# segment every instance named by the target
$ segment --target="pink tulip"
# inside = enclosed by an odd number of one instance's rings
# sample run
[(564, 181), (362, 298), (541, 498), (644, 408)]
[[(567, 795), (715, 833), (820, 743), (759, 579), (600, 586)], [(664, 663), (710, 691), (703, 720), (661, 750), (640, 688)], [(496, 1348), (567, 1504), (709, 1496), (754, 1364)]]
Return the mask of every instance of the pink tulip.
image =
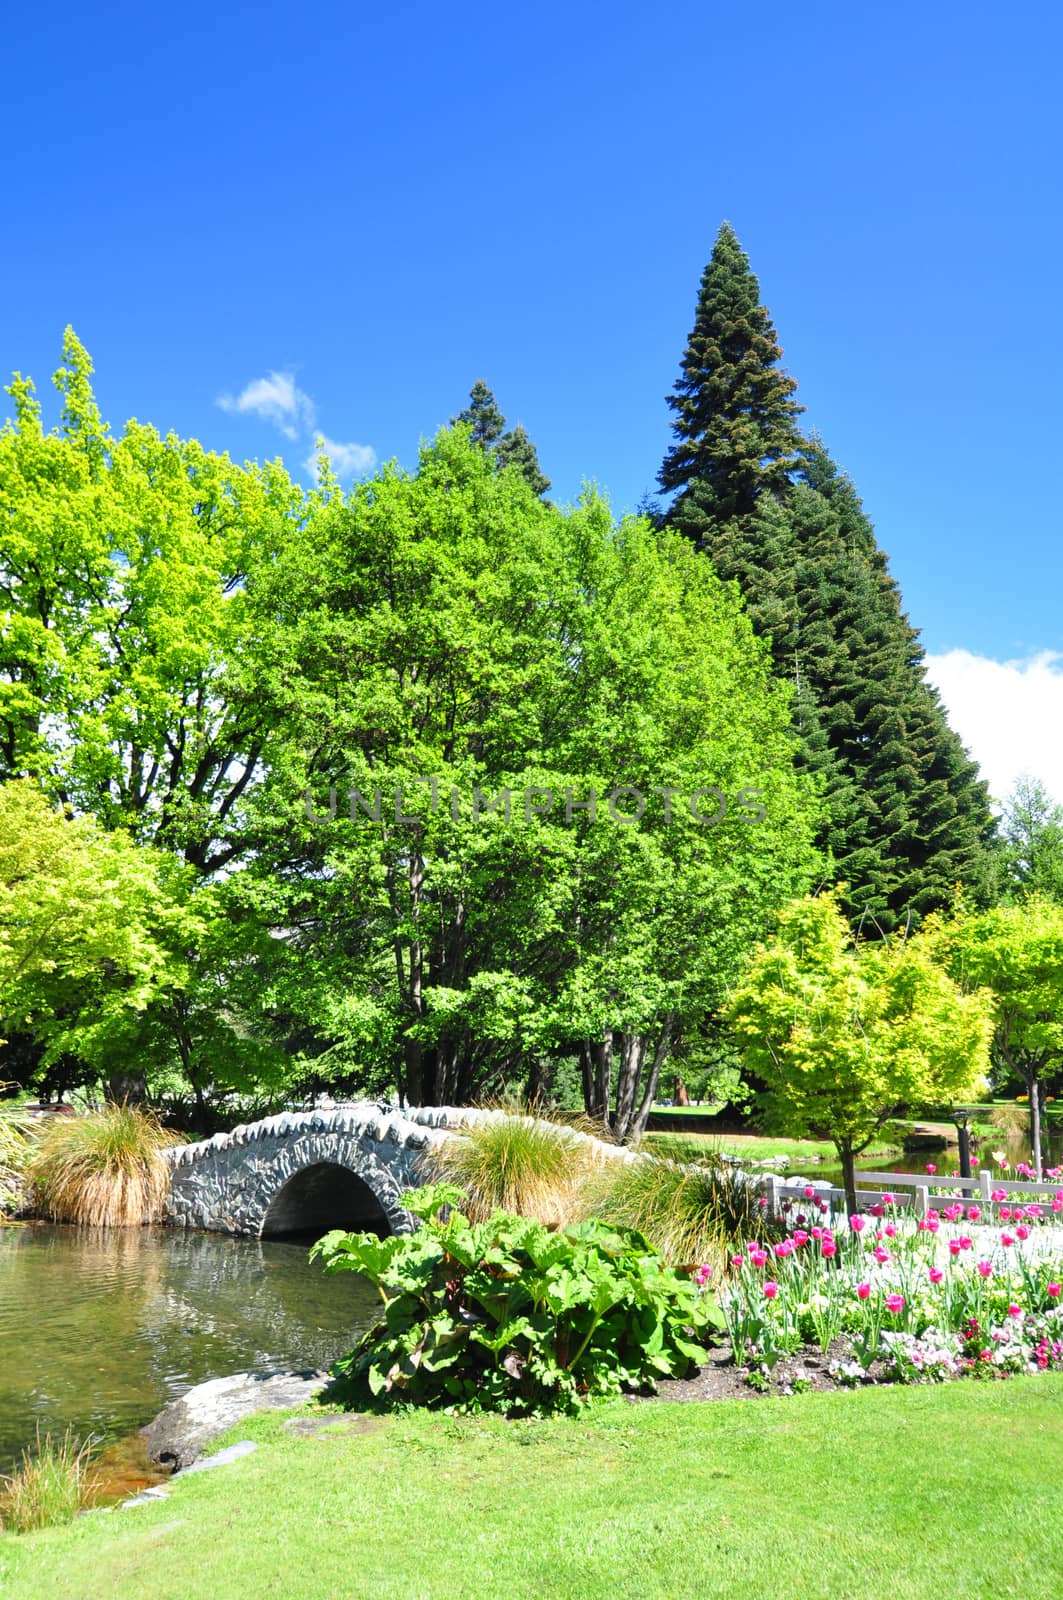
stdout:
[(789, 1239), (785, 1239), (774, 1246), (774, 1253), (777, 1258), (784, 1258), (793, 1252), (794, 1246), (793, 1241)]
[(1007, 1191), (1003, 1189), (998, 1188), (991, 1191), (991, 1200), (996, 1203), (1006, 1200), (1007, 1195)]
[(950, 1254), (956, 1256), (960, 1254), (961, 1250), (961, 1244), (955, 1239), (949, 1241), (948, 1247)]
[(850, 1227), (853, 1232), (858, 1234), (863, 1231), (866, 1225), (866, 1220), (861, 1214), (855, 1214), (849, 1218)]
[(937, 1170), (935, 1163), (926, 1163), (926, 1172), (931, 1175), (935, 1174)]
[(977, 1269), (979, 1273), (983, 1278), (987, 1278), (991, 1276), (993, 1272), (992, 1264), (988, 1261), (983, 1260), (977, 1263)]
[(772, 1300), (776, 1297), (778, 1290), (778, 1284), (771, 1280), (766, 1280), (763, 1285), (763, 1291), (766, 1298)]
[(884, 1230), (885, 1236), (892, 1239), (896, 1236), (896, 1228), (891, 1224), (887, 1224)]
[(888, 1251), (880, 1245), (876, 1247), (875, 1251), (873, 1252), (875, 1260), (881, 1264), (890, 1261), (890, 1255)]
[(968, 1208), (967, 1215), (968, 1220), (975, 1222), (980, 1221), (980, 1208), (976, 1206), (972, 1206)]
[(857, 1285), (856, 1292), (860, 1299), (865, 1300), (868, 1298), (871, 1292), (871, 1285), (867, 1282), (863, 1282)]
[(752, 1264), (757, 1267), (763, 1267), (767, 1260), (767, 1252), (762, 1249), (757, 1248), (749, 1251), (749, 1258)]
[(800, 1229), (794, 1232), (793, 1241), (796, 1247), (801, 1247), (808, 1243), (809, 1238), (809, 1234), (803, 1230)]
[(821, 1243), (821, 1254), (826, 1259), (833, 1258), (836, 1254), (837, 1248), (835, 1242), (831, 1239), (824, 1238)]
[(968, 1250), (973, 1248), (973, 1241), (970, 1236), (960, 1235), (957, 1241), (961, 1250)]
[(942, 1269), (932, 1266), (929, 1270), (929, 1279), (932, 1284), (936, 1284), (941, 1282), (944, 1276)]
[(731, 1257), (731, 1265), (736, 1268), (738, 1268), (742, 1266), (745, 1260), (744, 1254), (736, 1254)]
[(1020, 1318), (1023, 1314), (1022, 1308), (1018, 1305), (1014, 1303), (1010, 1303), (1007, 1309), (1007, 1314), (1013, 1318)]
[(980, 1167), (980, 1159), (975, 1156), (971, 1158), (971, 1167)]
[(806, 1199), (810, 1200), (815, 1198), (815, 1189), (811, 1186), (806, 1186), (803, 1192)]
[(896, 1197), (891, 1193), (886, 1192), (882, 1196), (882, 1201), (884, 1205), (892, 1205), (896, 1204)]
[(892, 1294), (886, 1297), (885, 1304), (888, 1311), (892, 1314), (897, 1314), (903, 1309), (905, 1302), (903, 1297), (897, 1294)]
[(811, 1235), (814, 1240), (820, 1240), (823, 1236), (823, 1228), (817, 1225), (812, 1227), (811, 1231)]
[(1063, 1288), (1058, 1282), (1050, 1282), (1047, 1286), (1047, 1293), (1050, 1298), (1056, 1299), (1060, 1298)]
[(1010, 1248), (1015, 1242), (1014, 1236), (1007, 1232), (1002, 1232), (1001, 1237), (1001, 1244), (1006, 1248)]
[(1015, 1229), (1016, 1235), (1018, 1239), (1024, 1241), (1029, 1238), (1030, 1230), (1026, 1225), (1020, 1224)]

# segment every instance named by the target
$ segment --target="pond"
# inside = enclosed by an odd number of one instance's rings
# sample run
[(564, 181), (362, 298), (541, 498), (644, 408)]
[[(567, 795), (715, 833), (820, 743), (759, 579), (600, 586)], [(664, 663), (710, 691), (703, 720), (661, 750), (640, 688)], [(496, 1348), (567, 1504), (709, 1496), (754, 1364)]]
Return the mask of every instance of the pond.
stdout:
[(96, 1231), (29, 1223), (0, 1227), (0, 1471), (7, 1471), (39, 1427), (56, 1435), (70, 1425), (76, 1435), (112, 1441), (143, 1426), (168, 1402), (198, 1382), (249, 1368), (327, 1368), (376, 1316), (377, 1291), (350, 1273), (327, 1277), (317, 1263), (308, 1263), (306, 1242), (264, 1241), (158, 1228)]

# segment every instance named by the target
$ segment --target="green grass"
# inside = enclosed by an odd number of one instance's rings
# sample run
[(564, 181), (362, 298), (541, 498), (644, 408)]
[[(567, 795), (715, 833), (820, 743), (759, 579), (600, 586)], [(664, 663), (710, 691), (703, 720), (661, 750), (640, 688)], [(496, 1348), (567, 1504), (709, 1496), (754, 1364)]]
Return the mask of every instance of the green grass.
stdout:
[(69, 1430), (57, 1441), (47, 1434), (42, 1437), (38, 1428), (35, 1448), (23, 1452), (21, 1463), (11, 1475), (0, 1477), (0, 1531), (23, 1533), (71, 1522), (86, 1503), (95, 1488), (89, 1465), (90, 1443), (78, 1444)]
[(256, 1438), (261, 1449), (233, 1465), (174, 1483), (165, 1502), (85, 1516), (71, 1527), (0, 1540), (0, 1590), (7, 1600), (268, 1600), (529, 1600), (778, 1600), (941, 1600), (941, 1596), (1024, 1596), (1026, 1600), (1056, 1600), (1063, 1571), (1063, 1376), (706, 1404), (609, 1405), (588, 1420), (517, 1424), (414, 1413), (387, 1419), (363, 1434), (333, 1430), (308, 1439), (286, 1435), (277, 1416), (253, 1418), (227, 1436)]
[[(644, 1138), (642, 1147), (652, 1154), (665, 1155), (674, 1159), (696, 1160), (713, 1154), (738, 1156), (746, 1160), (761, 1160), (772, 1156), (787, 1155), (792, 1162), (802, 1161), (835, 1165), (838, 1159), (834, 1146), (827, 1141), (801, 1140), (759, 1135), (648, 1133)], [(899, 1154), (899, 1145), (883, 1140), (872, 1144), (862, 1158)]]

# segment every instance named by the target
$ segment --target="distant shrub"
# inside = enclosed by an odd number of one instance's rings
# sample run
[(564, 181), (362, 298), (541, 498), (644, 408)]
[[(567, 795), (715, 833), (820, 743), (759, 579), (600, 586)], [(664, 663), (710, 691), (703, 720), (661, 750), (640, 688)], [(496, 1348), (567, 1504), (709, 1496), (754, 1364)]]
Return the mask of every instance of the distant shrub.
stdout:
[(151, 1112), (110, 1103), (104, 1109), (74, 1118), (56, 1119), (36, 1144), (26, 1170), (35, 1208), (53, 1220), (91, 1226), (135, 1227), (162, 1217), (169, 1186), (169, 1169), (163, 1151), (176, 1140)]
[(462, 1196), (455, 1186), (437, 1184), (403, 1196), (402, 1203), (423, 1221), (417, 1233), (380, 1240), (376, 1235), (332, 1233), (313, 1247), (328, 1271), (349, 1270), (363, 1274), (379, 1288), (384, 1301), (383, 1318), (335, 1368), (330, 1396), (355, 1405), (374, 1398), (468, 1411), (491, 1410), (519, 1414), (575, 1411), (597, 1396), (655, 1387), (657, 1378), (687, 1376), (704, 1355), (697, 1335), (723, 1323), (711, 1299), (666, 1265), (637, 1233), (591, 1220), (556, 1232), (536, 1221), (500, 1212), (477, 1224), (455, 1208)]

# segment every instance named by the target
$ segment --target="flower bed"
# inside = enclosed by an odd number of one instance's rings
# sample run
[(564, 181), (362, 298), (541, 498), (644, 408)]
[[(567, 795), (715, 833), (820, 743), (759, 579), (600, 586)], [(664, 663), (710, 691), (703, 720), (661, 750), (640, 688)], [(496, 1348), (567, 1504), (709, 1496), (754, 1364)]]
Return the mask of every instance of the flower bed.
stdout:
[(985, 1377), (1063, 1367), (1063, 1188), (1046, 1202), (994, 1190), (990, 1206), (944, 1196), (917, 1223), (887, 1194), (867, 1211), (831, 1226), (813, 1186), (804, 1190), (809, 1212), (796, 1211), (785, 1238), (774, 1242), (753, 1240), (731, 1257), (728, 1281), (717, 1291), (736, 1365), (747, 1369), (756, 1388), (775, 1386), (774, 1373), (791, 1374), (795, 1355), (818, 1348), (828, 1377), (835, 1383), (939, 1381), (965, 1375)]

